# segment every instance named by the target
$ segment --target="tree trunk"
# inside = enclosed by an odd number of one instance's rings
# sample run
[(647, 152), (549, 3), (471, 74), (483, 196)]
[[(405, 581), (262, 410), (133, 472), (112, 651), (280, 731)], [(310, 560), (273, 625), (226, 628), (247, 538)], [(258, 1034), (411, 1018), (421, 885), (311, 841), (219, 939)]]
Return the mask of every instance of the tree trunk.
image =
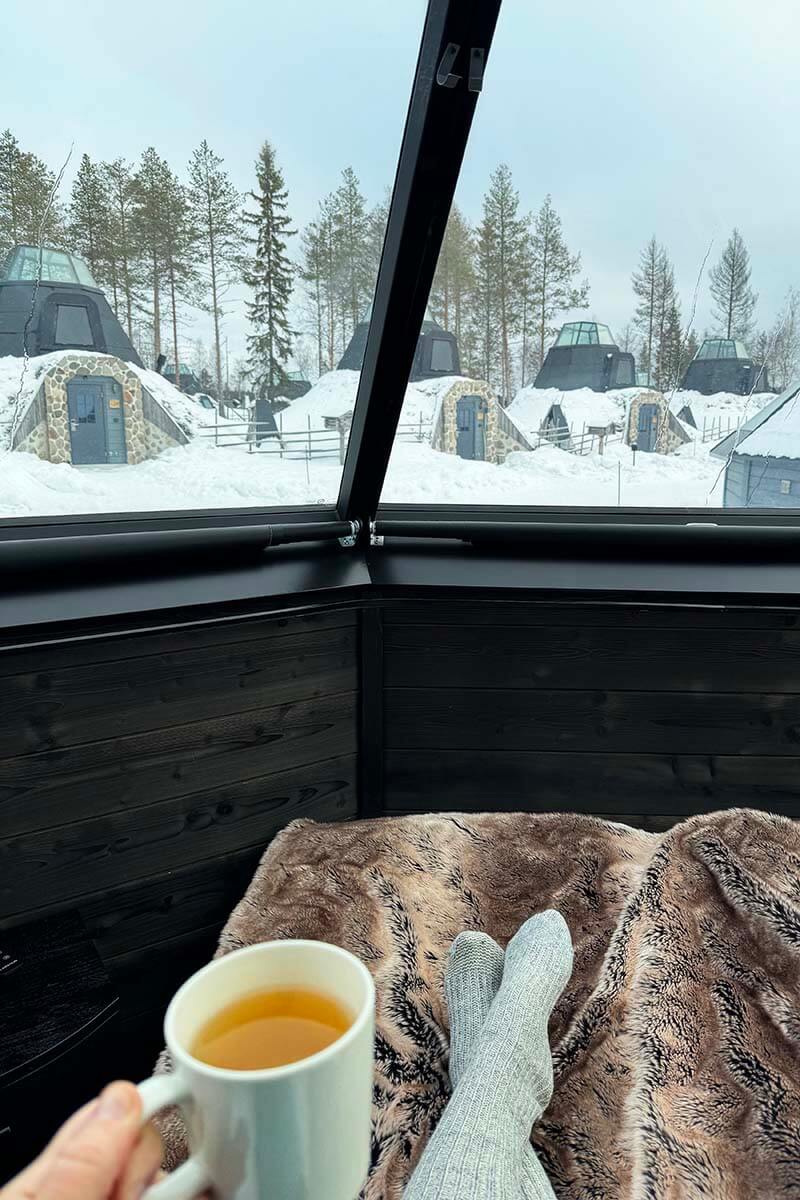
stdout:
[(540, 334), (539, 354), (540, 364), (544, 361), (546, 332), (547, 312), (548, 260), (548, 242), (546, 234), (545, 236), (543, 247), (541, 285)]
[(153, 255), (153, 315), (154, 337), (154, 355), (157, 362), (161, 352), (160, 307), (158, 275), (158, 267), (155, 252)]
[(120, 204), (120, 229), (122, 249), (123, 286), (125, 295), (126, 305), (127, 328), (129, 339), (133, 338), (132, 321), (132, 303), (130, 279), (130, 269), (128, 251), (127, 233), (124, 212), (124, 204)]
[(212, 300), (214, 323), (215, 357), (217, 392), (217, 402), (223, 398), (222, 380), (221, 348), (218, 305), (214, 237), (211, 231), (209, 240)]
[(178, 352), (177, 320), (174, 266), (170, 262), (170, 290), (173, 342), (175, 385), (180, 391), (180, 366)]
[(317, 336), (318, 366), (318, 373), (320, 376), (323, 372), (323, 329), (322, 296), (320, 270), (318, 260), (315, 264), (315, 293)]

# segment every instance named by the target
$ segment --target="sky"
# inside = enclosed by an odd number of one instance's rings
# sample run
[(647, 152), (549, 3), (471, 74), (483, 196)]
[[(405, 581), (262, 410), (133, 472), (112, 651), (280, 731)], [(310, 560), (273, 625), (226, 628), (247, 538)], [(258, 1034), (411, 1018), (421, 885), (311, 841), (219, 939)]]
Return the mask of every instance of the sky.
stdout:
[[(490, 172), (503, 160), (510, 165), (524, 211), (535, 210), (550, 192), (572, 251), (581, 251), (583, 273), (591, 284), (589, 314), (620, 332), (632, 315), (631, 271), (645, 242), (654, 233), (672, 254), (685, 318), (690, 310), (701, 263), (717, 259), (732, 228), (738, 226), (750, 250), (759, 326), (772, 324), (789, 286), (800, 285), (796, 263), (800, 218), (800, 157), (794, 144), (800, 113), (794, 58), (800, 15), (796, 0), (663, 0), (658, 6), (637, 0), (573, 0), (567, 7), (528, 0), (504, 1), (456, 197), (469, 218), (477, 220)], [(3, 0), (4, 43), (15, 51), (4, 57), (0, 93), (0, 127), (9, 126), (23, 145), (58, 170), (73, 147), (64, 180), (68, 186), (83, 152), (96, 159), (136, 158), (151, 144), (178, 170), (204, 137), (221, 156), (240, 190), (252, 186), (254, 157), (263, 138), (272, 141), (283, 169), (298, 230), (313, 217), (320, 199), (336, 186), (343, 166), (352, 165), (371, 204), (379, 201), (393, 179), (425, 11), (424, 0), (294, 0), (160, 0), (120, 6), (94, 0), (39, 0), (34, 30), (28, 0)], [(225, 323), (231, 359), (244, 351), (243, 293), (229, 295)], [(706, 277), (699, 290), (696, 324), (700, 333), (711, 323)], [(193, 334), (208, 338), (209, 321), (197, 314)]]

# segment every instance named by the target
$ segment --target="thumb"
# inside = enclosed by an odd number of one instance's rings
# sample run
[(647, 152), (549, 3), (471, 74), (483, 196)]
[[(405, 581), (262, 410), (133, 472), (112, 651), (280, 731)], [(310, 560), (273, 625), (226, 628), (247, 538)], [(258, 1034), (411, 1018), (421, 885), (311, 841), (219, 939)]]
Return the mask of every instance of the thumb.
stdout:
[(73, 1118), (56, 1136), (40, 1158), (3, 1192), (0, 1200), (108, 1200), (132, 1152), (140, 1131), (141, 1101), (137, 1090), (131, 1083), (117, 1082), (108, 1086), (94, 1103)]

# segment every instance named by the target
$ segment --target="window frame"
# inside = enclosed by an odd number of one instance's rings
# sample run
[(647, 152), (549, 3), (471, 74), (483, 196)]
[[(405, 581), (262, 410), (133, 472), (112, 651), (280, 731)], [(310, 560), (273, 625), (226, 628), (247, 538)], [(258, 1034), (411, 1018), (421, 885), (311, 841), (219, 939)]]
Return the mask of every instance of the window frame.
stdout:
[[(613, 508), (381, 503), (382, 491), (440, 249), (457, 184), (502, 0), (429, 0), (394, 183), (353, 419), (337, 500), (331, 504), (183, 510), (0, 518), (0, 544), (35, 539), (87, 538), (134, 534), (196, 534), (279, 525), (298, 526), (298, 540), (304, 540), (300, 526), (334, 528), (344, 523), (360, 522), (359, 545), (369, 541), (371, 523), (378, 521), (434, 526), (503, 523), (510, 527), (534, 524), (579, 526), (591, 531), (596, 553), (602, 550), (603, 530), (649, 527), (655, 545), (661, 528), (673, 539), (676, 526), (684, 526), (691, 541), (701, 536), (711, 552), (716, 529), (762, 530), (766, 526), (793, 538), (800, 529), (800, 513), (768, 509)], [(459, 47), (454, 62), (446, 57), (450, 46)]]

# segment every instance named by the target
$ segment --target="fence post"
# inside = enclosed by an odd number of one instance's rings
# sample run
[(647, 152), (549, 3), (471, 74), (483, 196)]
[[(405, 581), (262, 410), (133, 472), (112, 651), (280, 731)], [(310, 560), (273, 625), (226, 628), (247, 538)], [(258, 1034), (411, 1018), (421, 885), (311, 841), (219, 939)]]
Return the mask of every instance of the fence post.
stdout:
[(312, 446), (311, 429), (311, 418), (310, 413), (307, 416), (308, 442), (307, 451), (307, 462), (310, 462)]
[(345, 431), (343, 419), (339, 418), (338, 422), (339, 440), (339, 450), (340, 464), (343, 465), (345, 461), (346, 447)]

